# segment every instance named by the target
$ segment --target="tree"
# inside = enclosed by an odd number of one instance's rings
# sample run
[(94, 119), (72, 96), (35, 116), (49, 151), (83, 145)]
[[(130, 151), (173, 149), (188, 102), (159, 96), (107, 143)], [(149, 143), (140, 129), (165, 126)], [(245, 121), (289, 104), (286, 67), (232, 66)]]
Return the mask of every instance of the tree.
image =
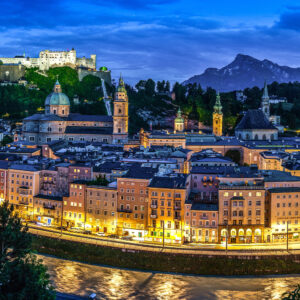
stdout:
[(3, 138), (2, 142), (1, 143), (2, 146), (5, 146), (10, 143), (13, 142), (13, 138), (7, 135), (6, 134)]
[(283, 296), (282, 300), (299, 300), (300, 298), (300, 286), (299, 284), (295, 290), (291, 292), (287, 292), (282, 295)]
[(239, 164), (241, 159), (241, 155), (239, 151), (237, 150), (228, 150), (225, 155), (225, 157), (227, 157), (231, 159), (236, 163)]
[(31, 243), (32, 239), (28, 232), (28, 227), (23, 227), (20, 219), (14, 211), (14, 207), (7, 202), (9, 201), (4, 201), (0, 207), (0, 292), (0, 300), (5, 299), (9, 300), (18, 299), (33, 299), (42, 300), (55, 299), (55, 293), (50, 283), (46, 268), (36, 256), (32, 254)]

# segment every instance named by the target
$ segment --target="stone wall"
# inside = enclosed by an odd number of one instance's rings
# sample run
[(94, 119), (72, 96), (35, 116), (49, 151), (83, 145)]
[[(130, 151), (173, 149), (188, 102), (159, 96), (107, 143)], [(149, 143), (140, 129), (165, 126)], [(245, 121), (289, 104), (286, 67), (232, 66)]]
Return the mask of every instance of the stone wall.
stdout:
[(16, 82), (23, 77), (24, 77), (25, 73), (25, 67), (21, 65), (11, 64), (12, 65), (2, 64), (4, 65), (0, 65), (0, 81), (3, 81)]
[(104, 80), (107, 84), (111, 85), (111, 72), (109, 71), (90, 71), (86, 69), (82, 68), (78, 68), (78, 73), (79, 79), (81, 82), (83, 78), (88, 75), (92, 75)]

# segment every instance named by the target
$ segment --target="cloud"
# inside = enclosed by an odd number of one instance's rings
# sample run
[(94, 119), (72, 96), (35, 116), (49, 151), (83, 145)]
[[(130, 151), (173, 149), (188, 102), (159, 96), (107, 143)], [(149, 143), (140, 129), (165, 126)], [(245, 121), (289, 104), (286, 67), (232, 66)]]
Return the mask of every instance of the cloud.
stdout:
[(245, 20), (225, 18), (201, 13), (201, 9), (186, 12), (189, 3), (179, 0), (128, 0), (98, 1), (90, 0), (82, 1), (78, 0), (42, 1), (25, 1), (17, 0), (13, 2), (5, 1), (1, 7), (2, 12), (0, 16), (0, 56), (13, 56), (25, 52), (31, 56), (37, 56), (40, 50), (46, 49), (63, 50), (74, 47), (79, 56), (97, 54), (97, 63), (98, 67), (105, 65), (112, 70), (112, 76), (117, 77), (121, 70), (126, 80), (133, 84), (140, 79), (152, 78), (156, 80), (168, 79), (172, 81), (182, 81), (193, 75), (201, 73), (208, 67), (221, 67), (228, 63), (239, 53), (249, 54), (260, 59), (267, 58), (279, 63), (288, 65), (300, 63), (300, 58), (298, 52), (300, 41), (298, 32), (300, 28), (300, 7), (290, 7), (285, 9), (276, 22), (260, 26), (255, 25), (253, 21), (249, 22)]

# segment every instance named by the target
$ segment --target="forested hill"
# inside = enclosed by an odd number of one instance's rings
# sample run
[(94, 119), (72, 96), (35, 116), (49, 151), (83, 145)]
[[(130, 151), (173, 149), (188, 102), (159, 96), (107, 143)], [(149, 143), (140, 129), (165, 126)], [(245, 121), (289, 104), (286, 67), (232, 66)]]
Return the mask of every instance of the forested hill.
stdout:
[[(151, 79), (139, 81), (134, 88), (126, 84), (129, 100), (130, 133), (136, 133), (141, 127), (148, 129), (151, 120), (154, 128), (164, 128), (163, 121), (175, 115), (179, 106), (185, 117), (194, 120), (199, 121), (206, 125), (211, 125), (213, 108), (216, 97), (216, 92), (213, 88), (202, 89), (200, 85), (194, 84), (183, 85), (178, 83), (171, 87), (169, 81), (161, 81), (155, 82)], [(67, 67), (49, 69), (46, 76), (37, 73), (35, 69), (27, 69), (26, 78), (30, 84), (36, 84), (38, 89), (15, 85), (9, 86), (0, 86), (0, 116), (19, 120), (34, 113), (43, 111), (45, 98), (52, 91), (57, 75), (62, 86), (63, 92), (69, 96), (71, 103), (71, 111), (86, 114), (107, 114), (102, 99), (103, 95), (100, 79), (91, 75), (87, 76), (79, 83), (77, 71)], [(271, 106), (271, 113), (280, 115), (282, 119), (282, 124), (293, 129), (300, 128), (300, 83), (278, 83), (274, 82), (268, 86), (269, 94), (287, 98), (288, 103)], [(247, 97), (246, 103), (242, 103), (236, 100), (235, 92), (221, 93), (221, 100), (223, 108), (225, 133), (232, 134), (235, 126), (241, 117), (241, 113), (247, 109), (260, 107), (262, 88), (245, 88), (244, 93)], [(74, 106), (73, 99), (76, 94), (79, 98), (80, 104)], [(108, 91), (112, 96), (115, 90), (115, 86), (107, 86)], [(175, 101), (170, 98), (172, 90), (175, 95)]]

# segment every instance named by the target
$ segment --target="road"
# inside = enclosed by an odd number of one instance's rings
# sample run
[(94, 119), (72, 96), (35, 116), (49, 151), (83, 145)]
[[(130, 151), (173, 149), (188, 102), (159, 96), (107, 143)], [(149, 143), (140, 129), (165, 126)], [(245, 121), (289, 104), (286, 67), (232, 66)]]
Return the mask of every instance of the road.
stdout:
[[(192, 254), (215, 255), (224, 255), (226, 252), (225, 245), (215, 244), (193, 244), (178, 246), (179, 245), (173, 246), (169, 245), (165, 246), (134, 241), (123, 241), (123, 240), (100, 237), (93, 235), (86, 235), (82, 234), (56, 230), (57, 229), (35, 226), (29, 226), (29, 232), (33, 234), (72, 241), (116, 248), (122, 248), (123, 251), (150, 251), (170, 253)], [(289, 251), (286, 251), (286, 244), (229, 244), (227, 254), (231, 256), (256, 255), (260, 256), (275, 255), (279, 255), (300, 254), (300, 242), (289, 242)]]

